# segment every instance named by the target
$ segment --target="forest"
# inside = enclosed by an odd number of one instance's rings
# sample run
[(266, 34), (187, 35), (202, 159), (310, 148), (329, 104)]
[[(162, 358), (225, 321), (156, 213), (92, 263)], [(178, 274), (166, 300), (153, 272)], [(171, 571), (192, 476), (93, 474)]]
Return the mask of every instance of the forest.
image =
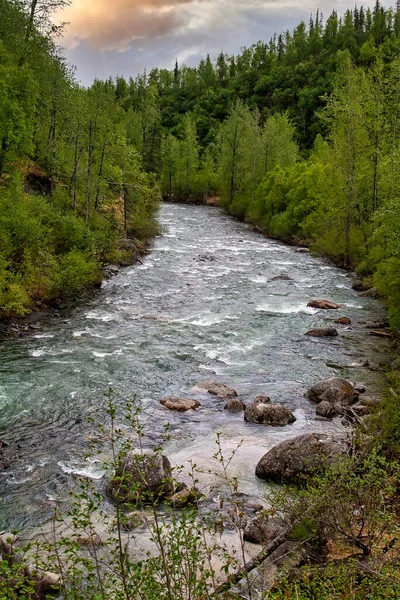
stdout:
[(369, 287), (375, 287), (388, 305), (394, 329), (400, 327), (400, 295), (398, 234), (400, 222), (400, 172), (398, 166), (400, 146), (400, 5), (388, 10), (377, 1), (373, 10), (356, 7), (340, 16), (334, 12), (326, 19), (318, 12), (296, 28), (244, 49), (236, 57), (222, 53), (213, 61), (208, 55), (196, 68), (176, 64), (174, 70), (158, 69), (127, 79), (117, 77), (95, 82), (88, 90), (77, 84), (60, 48), (59, 32), (51, 22), (52, 11), (60, 6), (47, 0), (30, 4), (1, 0), (0, 47), (0, 191), (0, 314), (21, 316), (37, 304), (78, 293), (81, 288), (101, 281), (101, 265), (108, 262), (128, 263), (140, 243), (157, 234), (156, 214), (160, 196), (170, 200), (202, 202), (213, 195), (221, 198), (221, 205), (238, 218), (247, 220), (266, 234), (292, 243), (305, 244), (344, 267), (356, 269)]

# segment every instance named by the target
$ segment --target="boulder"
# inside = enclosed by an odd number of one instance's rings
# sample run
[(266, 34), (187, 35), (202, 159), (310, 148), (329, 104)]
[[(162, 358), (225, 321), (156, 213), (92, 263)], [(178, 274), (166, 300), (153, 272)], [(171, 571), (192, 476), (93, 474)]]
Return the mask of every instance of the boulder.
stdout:
[(335, 328), (331, 327), (325, 327), (323, 328), (315, 328), (310, 330), (303, 335), (305, 335), (315, 337), (331, 337), (338, 336), (338, 332)]
[(347, 455), (349, 451), (349, 444), (346, 438), (326, 434), (308, 433), (279, 443), (263, 456), (257, 465), (255, 473), (259, 478), (277, 482), (286, 481), (297, 483), (312, 472), (321, 472), (330, 463), (341, 456)]
[(296, 419), (290, 410), (279, 404), (273, 404), (256, 401), (246, 407), (244, 414), (244, 418), (246, 422), (256, 423), (274, 426), (284, 426), (292, 423), (296, 421)]
[(178, 492), (173, 495), (170, 500), (174, 508), (178, 508), (178, 509), (186, 507), (186, 506), (195, 505), (201, 497), (201, 492), (197, 488), (193, 487), (194, 488), (188, 488)]
[(352, 322), (350, 318), (348, 317), (342, 317), (335, 320), (336, 325), (337, 324), (344, 325), (351, 325)]
[(356, 402), (360, 392), (348, 381), (340, 378), (333, 378), (326, 380), (315, 383), (306, 393), (305, 397), (317, 403), (324, 401), (326, 401), (332, 404), (350, 405)]
[(226, 403), (224, 407), (225, 410), (229, 410), (233, 412), (239, 412), (245, 410), (246, 406), (239, 398), (229, 398)]
[(266, 404), (271, 402), (271, 398), (265, 395), (258, 395), (255, 399), (254, 403), (261, 403)]
[(112, 499), (120, 503), (138, 503), (161, 500), (173, 493), (174, 489), (173, 481), (171, 477), (171, 464), (166, 456), (149, 451), (137, 452), (132, 451), (127, 453), (125, 457), (121, 458), (120, 463), (107, 487), (107, 491)]
[(160, 404), (161, 404), (166, 408), (180, 412), (184, 412), (190, 410), (195, 410), (202, 405), (196, 399), (190, 399), (182, 398), (171, 396), (160, 400)]
[(236, 492), (231, 495), (230, 502), (238, 508), (246, 513), (246, 514), (251, 515), (263, 509), (264, 507), (256, 497), (240, 492)]
[(243, 537), (245, 541), (253, 543), (266, 545), (273, 540), (279, 535), (288, 531), (288, 528), (283, 523), (281, 519), (271, 514), (266, 511), (262, 511), (261, 513), (252, 519), (248, 520), (243, 532)]
[(355, 279), (352, 285), (352, 289), (356, 291), (366, 291), (368, 288), (369, 287), (365, 285), (362, 279)]
[(327, 401), (322, 401), (317, 405), (316, 410), (316, 414), (321, 417), (330, 418), (331, 418), (336, 415), (336, 411), (334, 405)]
[(295, 250), (295, 253), (303, 254), (307, 254), (311, 251), (308, 248), (304, 247), (300, 247)]
[(237, 392), (233, 389), (219, 382), (215, 381), (205, 381), (198, 383), (195, 387), (198, 389), (203, 390), (211, 394), (216, 396), (218, 398), (223, 399), (231, 397), (237, 397)]
[(341, 305), (335, 303), (327, 300), (312, 300), (306, 305), (309, 307), (321, 309), (326, 310), (335, 310), (341, 308)]

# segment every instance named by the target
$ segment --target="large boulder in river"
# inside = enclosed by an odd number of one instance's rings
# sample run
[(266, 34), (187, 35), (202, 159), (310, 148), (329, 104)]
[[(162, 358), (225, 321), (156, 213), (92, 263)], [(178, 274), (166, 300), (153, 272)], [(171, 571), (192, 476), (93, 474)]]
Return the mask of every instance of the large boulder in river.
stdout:
[(150, 451), (135, 452), (131, 451), (126, 454), (121, 460), (115, 472), (114, 476), (109, 483), (107, 487), (108, 494), (116, 501), (120, 503), (142, 503), (160, 500), (174, 493), (174, 486), (171, 474), (171, 464), (166, 456)]
[(335, 310), (341, 308), (341, 305), (335, 303), (327, 300), (322, 299), (324, 300), (312, 300), (306, 305), (309, 307), (321, 309), (326, 310), (330, 310), (334, 309)]
[(338, 332), (335, 328), (331, 327), (325, 327), (323, 328), (315, 328), (308, 331), (303, 335), (305, 335), (313, 337), (331, 337), (338, 336)]
[(164, 407), (174, 411), (183, 412), (190, 410), (195, 410), (202, 405), (196, 399), (191, 399), (181, 398), (172, 396), (160, 400), (160, 402)]
[(292, 423), (296, 421), (296, 419), (290, 410), (279, 404), (271, 404), (268, 402), (257, 401), (257, 400), (246, 407), (244, 414), (245, 421), (249, 422), (274, 426), (284, 426)]
[(230, 388), (226, 385), (216, 381), (204, 381), (196, 384), (195, 389), (200, 389), (198, 390), (205, 391), (215, 396), (218, 398), (223, 399), (231, 397), (236, 397), (237, 393), (234, 389)]
[(346, 438), (316, 433), (307, 433), (290, 440), (283, 441), (275, 446), (263, 456), (257, 465), (255, 473), (259, 478), (277, 482), (286, 481), (297, 483), (301, 481), (305, 476), (315, 472), (322, 472), (327, 465), (331, 463), (340, 456), (347, 455), (349, 451), (349, 444)]
[(353, 384), (344, 379), (338, 378), (331, 378), (331, 379), (320, 381), (315, 384), (306, 392), (305, 397), (317, 403), (324, 401), (326, 401), (332, 404), (340, 404), (343, 406), (347, 406), (356, 402), (361, 391), (355, 388)]

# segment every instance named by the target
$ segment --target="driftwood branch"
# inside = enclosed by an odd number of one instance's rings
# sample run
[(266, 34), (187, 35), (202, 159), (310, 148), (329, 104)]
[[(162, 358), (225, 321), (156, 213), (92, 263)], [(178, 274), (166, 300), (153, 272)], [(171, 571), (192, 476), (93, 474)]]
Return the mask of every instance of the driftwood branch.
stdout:
[(244, 566), (234, 573), (228, 576), (227, 580), (222, 585), (218, 586), (211, 596), (211, 598), (216, 598), (221, 594), (229, 590), (249, 573), (259, 566), (263, 562), (280, 546), (287, 540), (287, 532), (283, 532), (275, 538), (272, 542), (262, 549), (262, 550), (256, 557), (245, 564)]

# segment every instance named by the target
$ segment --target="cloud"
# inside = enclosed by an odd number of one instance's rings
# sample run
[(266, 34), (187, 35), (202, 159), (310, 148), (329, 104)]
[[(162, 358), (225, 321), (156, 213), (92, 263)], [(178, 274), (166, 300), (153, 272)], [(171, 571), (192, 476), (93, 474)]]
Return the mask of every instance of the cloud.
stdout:
[(79, 45), (82, 40), (86, 41), (88, 45), (98, 50), (124, 52), (136, 42), (141, 40), (161, 38), (185, 26), (190, 18), (184, 7), (192, 3), (200, 3), (194, 0), (124, 0), (75, 0), (70, 7), (62, 12), (62, 18), (70, 23), (63, 42), (70, 48)]
[[(307, 24), (311, 13), (315, 14), (317, 6), (328, 17), (334, 9), (340, 14), (354, 7), (354, 0), (298, 0), (72, 0), (72, 6), (60, 15), (60, 19), (70, 21), (64, 41), (68, 59), (78, 67), (77, 77), (88, 85), (96, 77), (105, 78), (119, 74), (134, 77), (145, 69), (150, 70), (155, 67), (172, 68), (177, 57), (179, 62), (194, 66), (209, 53), (213, 60), (221, 50), (231, 55), (238, 54), (243, 46), (250, 46), (260, 40), (268, 41), (275, 32), (279, 34), (292, 29), (303, 19)], [(364, 0), (363, 5), (373, 6), (375, 0)], [(390, 6), (393, 0), (383, 0), (384, 6)]]

